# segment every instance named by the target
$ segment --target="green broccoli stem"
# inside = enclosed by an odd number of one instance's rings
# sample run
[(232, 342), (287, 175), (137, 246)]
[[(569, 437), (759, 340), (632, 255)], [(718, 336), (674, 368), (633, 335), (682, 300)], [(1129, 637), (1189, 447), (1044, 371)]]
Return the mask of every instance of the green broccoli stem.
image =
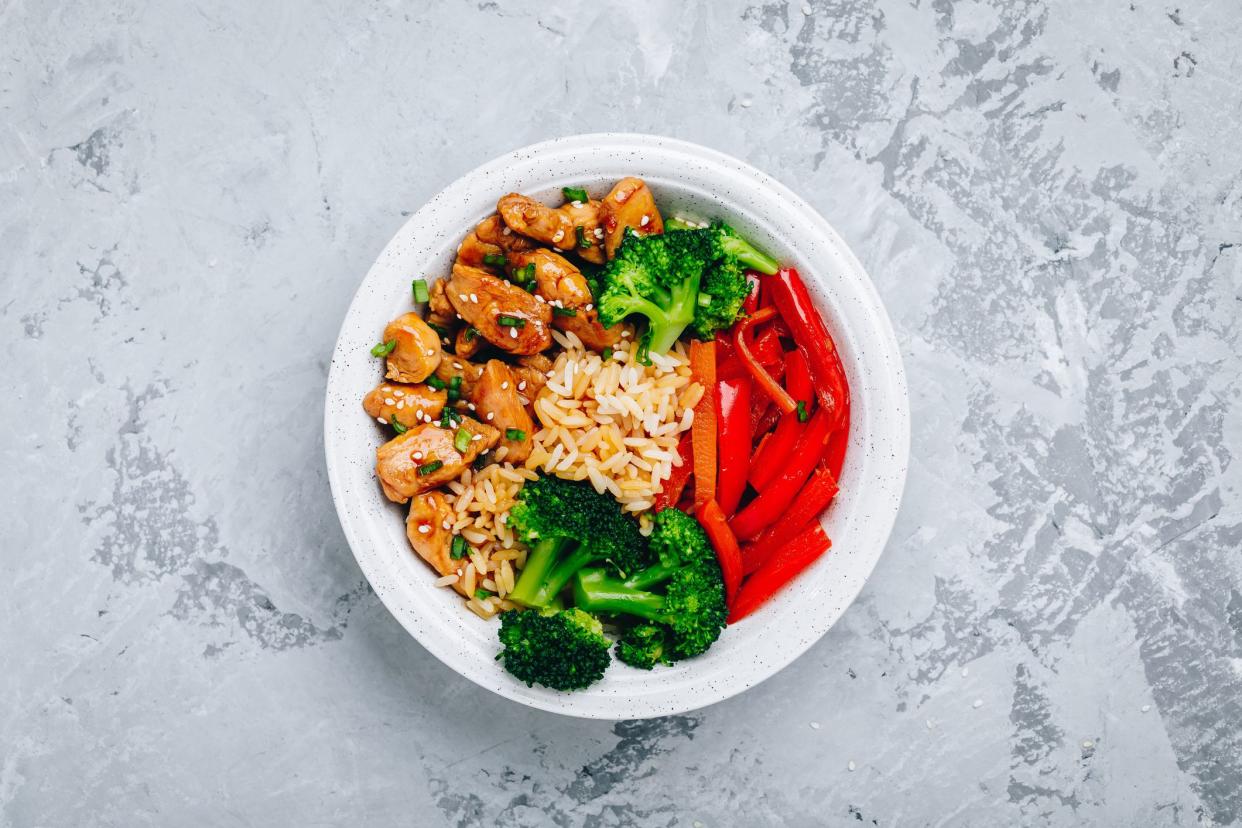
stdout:
[(565, 538), (548, 538), (539, 541), (530, 549), (526, 562), (513, 589), (507, 597), (514, 602), (530, 607), (542, 607), (548, 604), (547, 599), (540, 603), (540, 599), (546, 579), (557, 564), (562, 552), (569, 542)]
[(636, 590), (647, 590), (670, 579), (679, 566), (672, 564), (658, 563), (635, 574), (624, 581), (626, 586)]
[(650, 352), (664, 354), (670, 350), (687, 327), (693, 322), (701, 278), (701, 272), (671, 288), (668, 306), (655, 314), (648, 313), (651, 336), (649, 348)]
[(577, 573), (574, 583), (575, 606), (589, 612), (615, 613), (636, 616), (663, 623), (667, 620), (664, 597), (635, 588), (625, 581), (611, 577), (603, 569), (583, 569)]
[(699, 225), (679, 218), (669, 218), (664, 220), (664, 227), (665, 231), (695, 230), (699, 228)]
[(743, 265), (766, 275), (772, 275), (778, 272), (780, 264), (777, 260), (760, 250), (743, 238), (731, 235), (723, 239), (721, 243), (724, 250), (738, 259)]
[(544, 606), (555, 599), (579, 570), (598, 559), (598, 554), (587, 545), (582, 544), (556, 564), (544, 578), (543, 583), (538, 592), (534, 597), (537, 606)]

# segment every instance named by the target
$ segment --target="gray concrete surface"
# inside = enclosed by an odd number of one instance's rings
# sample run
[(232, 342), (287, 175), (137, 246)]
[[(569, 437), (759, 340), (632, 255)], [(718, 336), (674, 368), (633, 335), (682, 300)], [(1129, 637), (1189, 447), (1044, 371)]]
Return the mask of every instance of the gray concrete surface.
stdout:
[[(1242, 538), (1239, 300), (1242, 289), (1242, 90), (1238, 52), (1242, 13), (1235, 2), (825, 0), (797, 3), (432, 2), (47, 3), (0, 1), (0, 619), (0, 822), (11, 825), (1228, 825), (1242, 823)], [(691, 716), (616, 724), (572, 721), (511, 706), (458, 678), (411, 641), (367, 589), (336, 524), (323, 468), (320, 421), (327, 360), (349, 296), (404, 215), (457, 175), (504, 150), (553, 135), (611, 129), (660, 132), (702, 142), (750, 160), (794, 186), (840, 229), (870, 270), (891, 311), (908, 363), (915, 425), (909, 489), (890, 547), (860, 600), (808, 655), (759, 689)]]

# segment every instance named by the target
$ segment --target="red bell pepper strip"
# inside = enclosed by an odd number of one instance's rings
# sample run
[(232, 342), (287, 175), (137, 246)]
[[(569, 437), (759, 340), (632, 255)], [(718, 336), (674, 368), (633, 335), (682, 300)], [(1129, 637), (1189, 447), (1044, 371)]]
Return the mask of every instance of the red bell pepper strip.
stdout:
[[(792, 413), (782, 415), (770, 440), (756, 453), (750, 469), (749, 482), (757, 490), (761, 490), (787, 465), (798, 438), (806, 428), (796, 410)], [(797, 401), (803, 402), (809, 416), (813, 391), (811, 378), (804, 358), (800, 352), (794, 351), (785, 356), (785, 374), (786, 390)]]
[(719, 467), (716, 502), (726, 515), (730, 515), (735, 511), (745, 489), (749, 470), (751, 451), (750, 408), (751, 380), (747, 375), (739, 378), (720, 380), (717, 385), (717, 417)]
[(694, 500), (697, 507), (716, 497), (717, 447), (716, 406), (715, 400), (716, 386), (715, 342), (692, 340), (690, 350), (690, 364), (694, 380), (702, 384), (705, 390), (703, 396), (695, 406), (692, 427), (693, 472), (695, 479)]
[(838, 492), (838, 486), (835, 477), (821, 464), (781, 517), (743, 549), (744, 570), (746, 574), (752, 573), (817, 519)]
[(784, 355), (779, 336), (773, 328), (769, 327), (755, 337), (752, 346), (752, 353), (757, 361), (762, 365), (766, 367), (774, 365), (783, 359)]
[(845, 414), (841, 426), (835, 431), (830, 439), (829, 445), (825, 455), (825, 465), (835, 479), (839, 479), (849, 439), (850, 411), (847, 403)]
[(820, 408), (816, 412), (797, 441), (789, 460), (781, 470), (779, 476), (773, 480), (744, 508), (731, 520), (731, 527), (738, 538), (748, 540), (755, 538), (765, 528), (775, 522), (789, 505), (823, 455), (826, 443), (831, 432), (830, 428), (832, 416), (828, 409)]
[(693, 457), (691, 433), (687, 432), (683, 434), (679, 441), (677, 449), (681, 463), (672, 467), (670, 475), (663, 483), (660, 493), (655, 497), (652, 508), (656, 511), (674, 506), (679, 502), (682, 493), (693, 471)]
[(827, 551), (831, 546), (830, 540), (819, 525), (815, 524), (788, 544), (750, 576), (742, 585), (730, 607), (727, 623), (733, 624), (754, 612)]
[(697, 509), (696, 517), (705, 530), (716, 553), (721, 569), (725, 589), (726, 605), (731, 606), (742, 580), (743, 568), (741, 553), (737, 541), (728, 525), (721, 507), (716, 501), (710, 500)]
[(796, 410), (796, 402), (759, 363), (751, 352), (746, 340), (748, 331), (759, 323), (770, 320), (777, 315), (774, 308), (763, 308), (737, 323), (734, 328), (734, 346), (738, 355), (746, 366), (756, 383), (777, 405), (784, 414)]
[(816, 309), (804, 284), (794, 268), (784, 268), (764, 282), (781, 316), (789, 327), (795, 342), (806, 357), (821, 405), (832, 413), (834, 428), (842, 422), (849, 399), (848, 386), (836, 347), (820, 314)]
[(743, 309), (746, 314), (753, 314), (758, 308), (760, 303), (761, 285), (760, 274), (752, 270), (747, 270), (745, 275), (750, 287), (750, 291), (743, 303)]

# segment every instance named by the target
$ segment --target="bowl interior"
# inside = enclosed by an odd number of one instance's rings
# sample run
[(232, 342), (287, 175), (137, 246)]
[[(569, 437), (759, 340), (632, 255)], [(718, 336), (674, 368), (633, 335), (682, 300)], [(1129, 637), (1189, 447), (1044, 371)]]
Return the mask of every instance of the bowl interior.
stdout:
[[(745, 164), (701, 147), (654, 137), (603, 135), (563, 139), (524, 149), (480, 167), (441, 192), (402, 227), (372, 267), (349, 309), (332, 362), (325, 412), (326, 451), (335, 502), (349, 542), (367, 578), (391, 612), (425, 647), (459, 673), (501, 695), (543, 709), (579, 716), (616, 719), (681, 713), (733, 695), (775, 673), (817, 640), (853, 600), (881, 553), (894, 519), (905, 475), (908, 444), (907, 400), (900, 356), (887, 318), (861, 266), (827, 224), (787, 189)], [(525, 687), (495, 663), (497, 621), (483, 621), (466, 609), (456, 593), (433, 587), (434, 573), (412, 552), (404, 535), (405, 508), (386, 501), (374, 477), (375, 450), (387, 436), (361, 409), (361, 397), (382, 378), (381, 363), (368, 354), (387, 321), (413, 307), (409, 280), (446, 277), (461, 239), (475, 223), (493, 212), (497, 198), (513, 190), (559, 204), (561, 186), (585, 187), (598, 198), (626, 174), (642, 176), (652, 188), (663, 215), (724, 220), (785, 263), (797, 266), (825, 317), (846, 367), (852, 398), (850, 441), (838, 496), (821, 520), (835, 547), (764, 609), (727, 631), (705, 656), (647, 673), (615, 664), (600, 683), (574, 694)]]

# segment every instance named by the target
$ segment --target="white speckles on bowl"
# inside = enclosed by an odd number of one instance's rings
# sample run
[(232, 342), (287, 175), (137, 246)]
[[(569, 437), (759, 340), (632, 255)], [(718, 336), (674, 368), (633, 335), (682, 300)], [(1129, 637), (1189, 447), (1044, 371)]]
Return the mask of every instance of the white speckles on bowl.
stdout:
[[(417, 640), (452, 669), (502, 696), (545, 710), (583, 717), (621, 719), (678, 714), (727, 698), (769, 677), (796, 658), (825, 633), (855, 598), (883, 550), (898, 508), (907, 469), (909, 430), (907, 393), (900, 355), (888, 318), (860, 264), (828, 224), (790, 190), (743, 162), (689, 143), (654, 136), (601, 134), (559, 139), (524, 148), (479, 167), (439, 193), (405, 223), (368, 272), (347, 313), (332, 360), (325, 410), (325, 447), (332, 492), (344, 531), (362, 570), (388, 609)], [(419, 276), (431, 280), (447, 273), (458, 244), (470, 227), (493, 211), (497, 198), (512, 191), (553, 198), (562, 186), (586, 186), (599, 194), (626, 174), (646, 178), (665, 214), (724, 219), (783, 261), (798, 266), (840, 348), (852, 390), (851, 436), (839, 495), (822, 520), (835, 547), (768, 606), (725, 633), (706, 656), (646, 673), (615, 663), (601, 683), (572, 694), (527, 687), (510, 677), (496, 661), (496, 622), (484, 622), (466, 610), (456, 594), (433, 586), (432, 572), (411, 552), (404, 534), (404, 509), (385, 500), (373, 475), (374, 452), (384, 436), (362, 409), (361, 398), (380, 378), (379, 363), (368, 353), (388, 320), (411, 308), (410, 279)]]

